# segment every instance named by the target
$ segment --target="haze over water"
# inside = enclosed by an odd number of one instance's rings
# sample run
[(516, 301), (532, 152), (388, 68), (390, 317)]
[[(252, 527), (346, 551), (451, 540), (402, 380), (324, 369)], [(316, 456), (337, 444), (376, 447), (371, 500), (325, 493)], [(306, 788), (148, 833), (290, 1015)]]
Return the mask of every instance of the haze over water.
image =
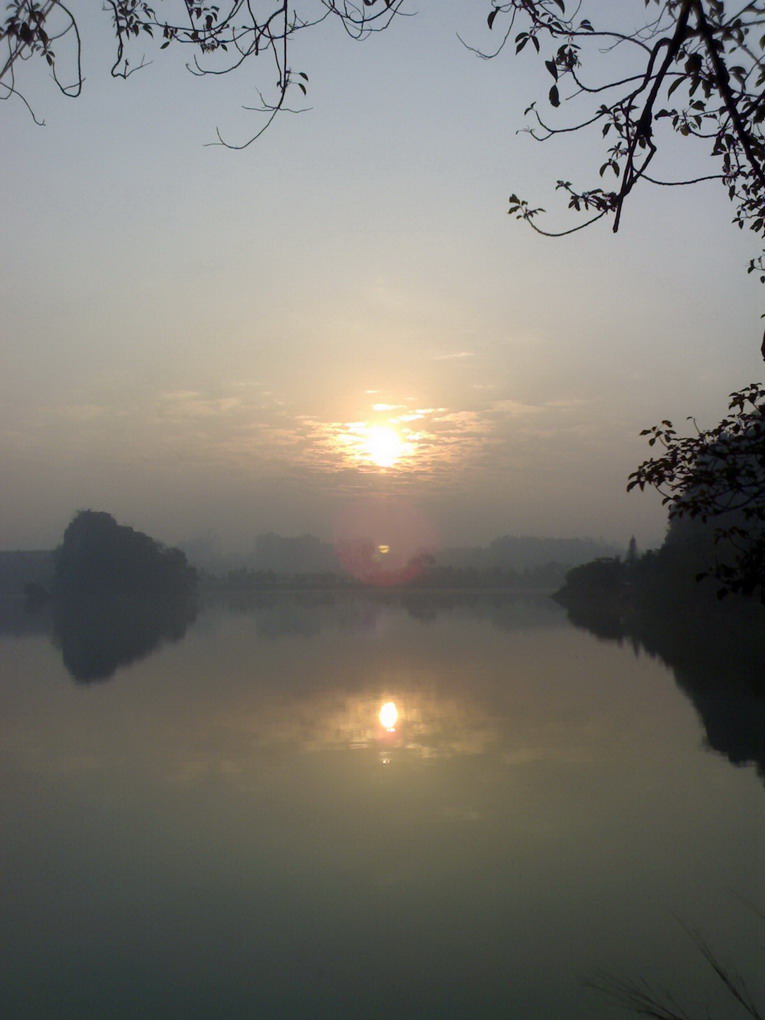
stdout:
[[(240, 73), (195, 77), (153, 28), (153, 57), (122, 82), (110, 77), (111, 5), (76, 7), (85, 90), (76, 103), (54, 91), (49, 60), (14, 59), (3, 106), (3, 219), (10, 242), (0, 284), (0, 817), (0, 1018), (13, 1020), (610, 1020), (624, 1013), (587, 981), (645, 981), (698, 1017), (731, 1020), (730, 1004), (692, 934), (746, 978), (763, 1011), (765, 652), (760, 606), (706, 605), (691, 582), (724, 548), (639, 555), (661, 544), (667, 509), (655, 493), (625, 492), (628, 476), (651, 451), (640, 432), (659, 420), (702, 433), (724, 416), (729, 394), (761, 376), (758, 273), (747, 274), (753, 238), (730, 224), (734, 212), (706, 141), (671, 135), (668, 116), (639, 117), (634, 142), (662, 141), (650, 171), (669, 184), (703, 177), (697, 187), (634, 187), (615, 235), (605, 224), (552, 242), (507, 214), (513, 192), (549, 210), (544, 225), (567, 228), (565, 180), (614, 186), (597, 150), (616, 139), (597, 113), (587, 132), (569, 131), (540, 148), (523, 130), (529, 116), (574, 125), (576, 97), (550, 84), (564, 66), (512, 41), (493, 61), (475, 58), (499, 38), (497, 1), (422, 0), (386, 31), (354, 46), (333, 16), (298, 34), (287, 66), (310, 110), (277, 118), (257, 144), (237, 153), (205, 142), (252, 137), (259, 88), (273, 89), (271, 64), (248, 61)], [(594, 63), (629, 86), (648, 50), (687, 53), (657, 36), (654, 5), (586, 1), (568, 8), (637, 39), (638, 63), (594, 33)], [(565, 613), (554, 601), (475, 592), (551, 590), (587, 559)], [(279, 13), (330, 10), (331, 2), (288, 2)], [(25, 24), (2, 36), (9, 53), (30, 29)], [(211, 13), (178, 8), (210, 30)], [(703, 5), (665, 4), (671, 19)]]
[(213, 603), (183, 636), (99, 683), (74, 683), (46, 633), (3, 637), (2, 741), (4, 814), (2, 999), (8, 1020), (160, 1017), (369, 1018), (594, 1018), (624, 1015), (601, 994), (581, 985), (600, 971), (670, 987), (689, 1009), (717, 1001), (714, 977), (679, 922), (696, 928), (762, 992), (761, 929), (752, 905), (762, 904), (763, 784), (752, 765), (738, 768), (705, 746), (701, 718), (662, 662), (572, 627), (553, 601), (479, 597), (307, 594)]

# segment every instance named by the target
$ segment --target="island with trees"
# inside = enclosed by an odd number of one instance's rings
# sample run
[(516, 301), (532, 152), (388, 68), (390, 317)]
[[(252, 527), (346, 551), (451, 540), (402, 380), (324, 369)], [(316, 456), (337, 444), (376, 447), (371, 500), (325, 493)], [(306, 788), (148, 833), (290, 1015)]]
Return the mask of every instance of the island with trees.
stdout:
[(164, 546), (143, 533), (125, 525), (118, 524), (112, 515), (102, 511), (84, 510), (78, 512), (65, 530), (62, 543), (54, 552), (54, 590), (60, 598), (71, 599), (101, 598), (105, 596), (139, 597), (160, 601), (191, 595), (196, 584), (196, 573), (181, 550)]
[(131, 527), (117, 523), (114, 517), (104, 511), (84, 510), (77, 513), (64, 532), (63, 540), (53, 553), (16, 554), (18, 581), (25, 569), (37, 569), (32, 579), (26, 578), (23, 589), (29, 615), (47, 619), (69, 675), (81, 682), (107, 679), (121, 666), (141, 659), (167, 641), (179, 641), (196, 615), (197, 574), (181, 550), (167, 547)]

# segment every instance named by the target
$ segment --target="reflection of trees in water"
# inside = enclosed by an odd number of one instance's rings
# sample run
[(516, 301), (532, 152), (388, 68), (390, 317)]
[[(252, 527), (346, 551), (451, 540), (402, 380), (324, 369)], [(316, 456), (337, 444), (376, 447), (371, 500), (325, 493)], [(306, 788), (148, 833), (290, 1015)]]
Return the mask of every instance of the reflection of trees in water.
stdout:
[(182, 598), (159, 601), (109, 597), (100, 599), (68, 600), (57, 605), (53, 624), (54, 642), (61, 651), (65, 667), (73, 678), (83, 683), (110, 678), (118, 668), (144, 658), (163, 644), (180, 640), (197, 615), (193, 600)]
[(451, 613), (470, 618), (485, 620), (499, 629), (510, 630), (566, 626), (565, 612), (551, 599), (544, 596), (528, 596), (504, 592), (444, 591), (425, 592), (387, 589), (346, 592), (325, 590), (226, 592), (208, 599), (209, 605), (224, 605), (227, 611), (251, 615), (258, 636), (273, 638), (315, 634), (326, 628), (374, 633), (390, 610), (402, 610), (419, 622), (427, 623)]
[(51, 615), (49, 605), (30, 608), (21, 598), (5, 599), (0, 598), (0, 635), (11, 635), (17, 637), (23, 637), (50, 633), (51, 627)]
[(759, 775), (765, 778), (765, 631), (761, 606), (710, 602), (706, 599), (682, 602), (662, 598), (655, 593), (651, 604), (625, 610), (597, 599), (568, 606), (569, 621), (605, 640), (630, 641), (637, 653), (642, 650), (664, 662), (673, 672), (678, 685), (694, 704), (704, 727), (708, 746), (736, 765), (755, 764)]
[[(386, 613), (396, 609), (425, 624), (449, 613), (485, 620), (495, 627), (506, 630), (563, 626), (567, 622), (563, 610), (550, 599), (497, 593), (449, 592), (431, 593), (391, 592), (340, 593), (327, 590), (316, 591), (226, 593), (206, 600), (209, 607), (223, 606), (225, 611), (251, 615), (254, 629), (260, 637), (275, 639), (314, 635), (327, 628), (360, 633), (375, 633), (384, 623)], [(0, 603), (0, 634), (49, 633), (52, 628), (55, 645), (61, 650), (65, 666), (74, 678), (84, 682), (109, 678), (120, 667), (146, 657), (165, 643), (180, 640), (197, 615), (192, 597), (141, 599), (125, 595), (88, 599), (61, 599), (30, 613), (19, 599)]]

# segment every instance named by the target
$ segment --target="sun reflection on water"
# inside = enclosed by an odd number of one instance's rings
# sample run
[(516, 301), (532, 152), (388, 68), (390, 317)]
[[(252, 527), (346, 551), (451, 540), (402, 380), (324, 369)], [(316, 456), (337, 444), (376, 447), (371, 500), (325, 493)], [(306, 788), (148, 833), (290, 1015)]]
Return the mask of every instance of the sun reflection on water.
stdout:
[(384, 704), (380, 710), (378, 717), (382, 726), (389, 732), (394, 732), (399, 714), (395, 702), (389, 701)]

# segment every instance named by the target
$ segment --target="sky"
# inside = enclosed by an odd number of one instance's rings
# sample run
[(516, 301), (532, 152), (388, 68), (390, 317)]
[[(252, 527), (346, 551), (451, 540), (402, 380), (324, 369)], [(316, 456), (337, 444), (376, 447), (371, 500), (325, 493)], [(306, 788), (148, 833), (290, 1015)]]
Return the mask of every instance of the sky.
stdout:
[[(77, 509), (98, 508), (172, 545), (210, 536), (221, 551), (247, 550), (262, 531), (340, 537), (348, 520), (378, 519), (381, 505), (416, 519), (431, 545), (485, 544), (502, 534), (600, 538), (625, 546), (633, 533), (642, 547), (660, 543), (666, 519), (657, 494), (625, 493), (627, 476), (650, 452), (639, 431), (665, 418), (711, 427), (724, 415), (728, 393), (760, 378), (760, 286), (745, 272), (757, 242), (731, 225), (733, 211), (719, 183), (635, 192), (616, 236), (604, 224), (559, 240), (541, 238), (506, 213), (514, 191), (566, 222), (555, 180), (589, 181), (596, 135), (572, 135), (540, 146), (522, 132), (527, 103), (545, 97), (550, 79), (529, 53), (479, 60), (456, 36), (484, 47), (491, 42), (482, 5), (464, 0), (422, 0), (385, 32), (357, 44), (334, 23), (304, 33), (292, 51), (292, 67), (309, 75), (306, 112), (281, 116), (257, 142), (240, 152), (213, 145), (216, 127), (237, 143), (259, 128), (256, 88), (272, 82), (272, 67), (253, 63), (226, 77), (193, 78), (171, 48), (125, 82), (109, 78), (107, 17), (82, 3), (86, 84), (79, 100), (61, 98), (40, 68), (23, 67), (18, 84), (46, 125), (38, 128), (18, 100), (2, 103), (2, 211), (6, 240), (0, 288), (0, 548), (51, 548)], [(669, 174), (713, 170), (705, 156), (680, 144), (666, 156)]]

